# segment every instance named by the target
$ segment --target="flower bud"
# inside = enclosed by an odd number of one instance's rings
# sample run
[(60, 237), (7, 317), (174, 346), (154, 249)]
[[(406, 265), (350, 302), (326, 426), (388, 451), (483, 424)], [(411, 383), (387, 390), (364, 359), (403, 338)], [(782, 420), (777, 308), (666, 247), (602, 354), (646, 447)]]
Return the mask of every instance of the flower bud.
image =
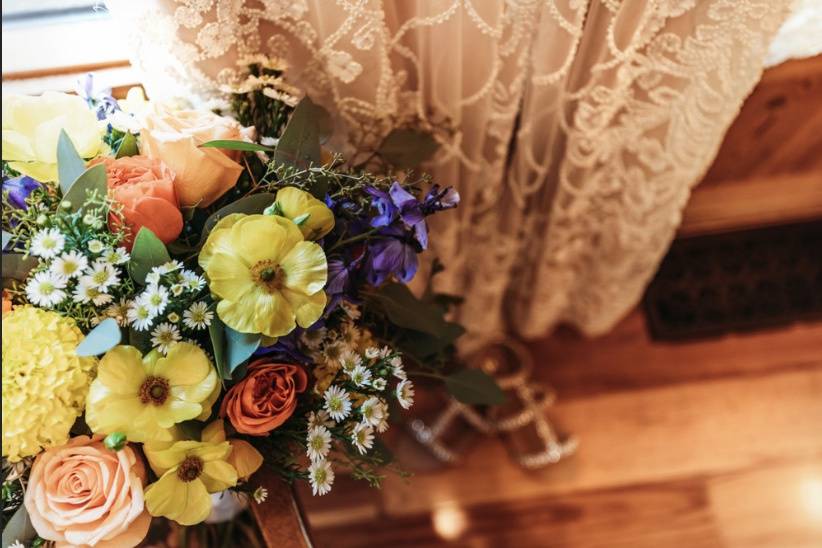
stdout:
[(127, 441), (126, 435), (121, 432), (113, 432), (104, 438), (104, 443), (105, 447), (111, 450), (115, 451), (119, 451), (123, 449), (126, 445)]

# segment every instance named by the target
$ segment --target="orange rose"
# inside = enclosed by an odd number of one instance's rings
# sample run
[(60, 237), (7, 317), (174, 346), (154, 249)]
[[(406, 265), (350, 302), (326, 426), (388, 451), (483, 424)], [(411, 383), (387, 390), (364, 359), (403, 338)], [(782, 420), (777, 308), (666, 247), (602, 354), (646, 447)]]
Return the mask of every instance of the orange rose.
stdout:
[(183, 218), (178, 206), (174, 185), (175, 174), (162, 162), (143, 156), (133, 156), (116, 159), (107, 157), (92, 162), (93, 164), (102, 163), (106, 167), (108, 186), (112, 198), (123, 206), (122, 213), (126, 224), (130, 230), (130, 236), (125, 244), (130, 250), (134, 238), (141, 227), (147, 227), (161, 240), (166, 244), (175, 240), (183, 229)]
[(105, 448), (101, 436), (79, 436), (72, 439), (65, 445), (48, 449), (37, 457), (32, 467), (24, 502), (33, 526), (41, 538), (56, 541), (56, 547), (77, 546), (81, 547), (92, 546), (107, 548), (133, 547), (140, 543), (147, 534), (151, 518), (144, 507), (143, 490), (146, 479), (146, 472), (142, 461), (129, 446), (117, 452)]
[(176, 111), (160, 104), (154, 104), (145, 117), (140, 135), (144, 153), (165, 163), (177, 174), (174, 182), (178, 198), (183, 206), (207, 207), (235, 185), (244, 168), (237, 162), (241, 157), (242, 152), (200, 147), (203, 143), (213, 140), (242, 140), (244, 129), (238, 122), (230, 118), (217, 115), (209, 111), (181, 110)]
[(228, 391), (221, 405), (220, 416), (227, 417), (238, 432), (251, 435), (264, 435), (283, 424), (292, 415), (297, 404), (297, 394), (304, 392), (308, 383), (308, 378), (304, 369), (296, 365), (269, 363), (264, 358), (249, 364), (247, 376)]

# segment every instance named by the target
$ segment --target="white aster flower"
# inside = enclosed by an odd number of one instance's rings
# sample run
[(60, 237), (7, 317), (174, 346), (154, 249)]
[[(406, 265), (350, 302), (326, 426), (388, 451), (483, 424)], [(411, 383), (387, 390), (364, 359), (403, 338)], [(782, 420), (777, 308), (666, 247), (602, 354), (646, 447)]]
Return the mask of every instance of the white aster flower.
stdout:
[(170, 322), (175, 324), (180, 322), (181, 319), (179, 314), (175, 312), (172, 312), (167, 315), (167, 320)]
[(200, 330), (209, 327), (213, 319), (213, 312), (209, 310), (207, 303), (203, 301), (198, 301), (200, 302), (193, 303), (188, 309), (183, 312), (183, 323), (191, 329), (195, 329)]
[(115, 319), (120, 326), (125, 326), (129, 324), (127, 319), (130, 303), (126, 298), (121, 298), (119, 301), (111, 305), (105, 309), (104, 314), (107, 317)]
[(115, 249), (108, 250), (103, 254), (102, 259), (106, 262), (115, 265), (123, 264), (129, 261), (130, 256), (125, 247), (119, 247)]
[(162, 314), (168, 304), (169, 292), (164, 286), (154, 285), (149, 285), (146, 289), (141, 298), (142, 301), (154, 315)]
[(383, 359), (388, 357), (391, 353), (392, 355), (392, 350), (387, 346), (383, 346), (379, 351), (379, 358)]
[(63, 301), (66, 297), (66, 293), (64, 290), (66, 286), (66, 279), (49, 271), (43, 271), (36, 274), (28, 282), (25, 289), (28, 300), (33, 304), (46, 308), (51, 308)]
[(146, 275), (146, 285), (159, 285), (160, 281), (161, 274), (155, 270), (158, 268), (156, 267)]
[(262, 487), (258, 487), (253, 491), (252, 495), (252, 499), (258, 504), (265, 502), (268, 496), (268, 492), (266, 488)]
[(372, 388), (373, 388), (378, 391), (383, 391), (387, 387), (387, 383), (386, 379), (379, 377), (372, 380), (371, 383)]
[(183, 270), (181, 273), (184, 283), (190, 291), (196, 292), (200, 290), (205, 286), (206, 282), (204, 278), (190, 270)]
[(309, 477), (312, 488), (313, 495), (325, 495), (330, 491), (334, 481), (334, 472), (327, 460), (322, 460), (311, 464), (309, 468)]
[(389, 424), (388, 420), (389, 416), (388, 406), (386, 402), (381, 401), (378, 406), (379, 408), (378, 412), (382, 417), (376, 427), (377, 432), (382, 433), (386, 432), (389, 428)]
[(107, 305), (113, 301), (113, 296), (107, 293), (97, 292), (97, 294), (91, 299), (93, 304), (96, 306), (102, 306)]
[(92, 239), (87, 243), (87, 247), (90, 252), (94, 254), (98, 254), (102, 253), (105, 249), (104, 245), (101, 241), (96, 239)]
[(370, 384), (372, 376), (371, 372), (362, 365), (358, 365), (348, 372), (348, 374), (352, 382), (358, 387), (362, 387), (367, 386)]
[(390, 362), (392, 375), (399, 380), (403, 381), (407, 379), (407, 375), (402, 365), (402, 361), (400, 360), (398, 365), (394, 365), (394, 359)]
[(183, 293), (184, 289), (185, 289), (183, 285), (178, 283), (174, 283), (176, 284), (171, 285), (170, 290), (172, 295), (176, 297), (178, 297)]
[(155, 316), (146, 304), (140, 300), (137, 301), (130, 304), (127, 315), (128, 322), (138, 331), (144, 331), (150, 326)]
[(323, 353), (327, 364), (334, 368), (338, 368), (340, 365), (340, 359), (347, 348), (345, 346), (340, 340), (333, 340), (323, 345)]
[(19, 540), (15, 540), (14, 542), (8, 545), (8, 548), (25, 548), (24, 544)]
[(151, 272), (157, 272), (162, 275), (163, 274), (174, 272), (182, 268), (183, 264), (179, 261), (175, 260), (172, 260), (153, 268)]
[(327, 329), (323, 327), (310, 329), (303, 332), (300, 337), (303, 344), (310, 350), (317, 350), (326, 338)]
[(399, 403), (403, 409), (408, 409), (413, 405), (415, 392), (411, 381), (406, 379), (401, 381), (396, 388), (396, 396)]
[(117, 269), (110, 263), (101, 260), (96, 262), (88, 269), (86, 277), (90, 277), (93, 282), (93, 284), (100, 292), (107, 292), (109, 287), (120, 282)]
[(50, 267), (51, 271), (60, 276), (67, 278), (75, 278), (81, 276), (83, 271), (88, 267), (88, 260), (83, 254), (76, 251), (70, 251), (59, 256), (52, 262)]
[(368, 347), (365, 351), (365, 356), (369, 359), (374, 359), (378, 357), (380, 352), (378, 348), (376, 347)]
[(344, 300), (340, 302), (340, 306), (343, 310), (352, 320), (356, 320), (360, 318), (361, 314), (359, 307), (356, 305)]
[(30, 246), (30, 253), (35, 256), (48, 259), (58, 256), (64, 248), (65, 244), (65, 238), (61, 232), (54, 228), (41, 230), (34, 234)]
[(73, 292), (73, 301), (77, 303), (84, 304), (90, 302), (101, 293), (95, 286), (93, 279), (89, 276), (81, 276)]
[(326, 411), (321, 409), (316, 412), (312, 411), (307, 415), (308, 425), (308, 430), (316, 426), (322, 426), (328, 428), (332, 427), (334, 424), (334, 422)]
[(341, 338), (348, 344), (355, 347), (357, 343), (361, 337), (361, 333), (359, 329), (352, 323), (347, 323), (342, 326)]
[(103, 223), (102, 219), (98, 216), (92, 213), (88, 213), (84, 215), (82, 220), (84, 224), (94, 229), (98, 229), (102, 227)]
[(336, 386), (331, 386), (324, 392), (324, 408), (335, 421), (339, 422), (345, 419), (350, 413), (352, 404), (348, 393), (343, 388)]
[(373, 447), (374, 438), (373, 429), (369, 426), (360, 423), (355, 426), (351, 435), (351, 440), (353, 444), (358, 450), (360, 454), (364, 454)]
[(325, 426), (317, 425), (308, 430), (306, 441), (307, 449), (307, 455), (313, 463), (325, 459), (330, 450), (331, 444), (331, 433)]
[(182, 339), (181, 335), (177, 327), (169, 323), (160, 323), (151, 333), (151, 341), (152, 345), (160, 350), (164, 354), (168, 353), (169, 347)]
[(362, 364), (362, 357), (357, 353), (350, 350), (345, 350), (341, 355), (340, 360), (343, 370), (349, 373)]
[(362, 416), (362, 423), (371, 426), (378, 426), (384, 418), (386, 407), (383, 401), (376, 397), (370, 397), (362, 403), (359, 409)]

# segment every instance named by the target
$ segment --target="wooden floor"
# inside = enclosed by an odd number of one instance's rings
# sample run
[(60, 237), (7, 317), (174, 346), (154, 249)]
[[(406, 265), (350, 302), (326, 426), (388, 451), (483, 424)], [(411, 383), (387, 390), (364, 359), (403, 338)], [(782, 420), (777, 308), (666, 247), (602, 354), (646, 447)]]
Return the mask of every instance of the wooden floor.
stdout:
[(468, 451), (462, 465), (442, 471), (418, 474), (408, 482), (390, 478), (382, 491), (368, 490), (345, 478), (338, 478), (339, 488), (321, 499), (300, 494), (318, 547), (362, 546), (587, 547), (771, 547), (775, 548), (822, 547), (822, 322), (711, 340), (672, 344), (650, 343), (641, 314), (633, 313), (610, 334), (593, 342), (563, 331), (531, 347), (538, 360), (538, 380), (556, 386), (561, 398), (550, 415), (581, 439), (578, 454), (567, 461), (537, 472), (526, 472), (513, 463), (499, 439), (478, 440)]

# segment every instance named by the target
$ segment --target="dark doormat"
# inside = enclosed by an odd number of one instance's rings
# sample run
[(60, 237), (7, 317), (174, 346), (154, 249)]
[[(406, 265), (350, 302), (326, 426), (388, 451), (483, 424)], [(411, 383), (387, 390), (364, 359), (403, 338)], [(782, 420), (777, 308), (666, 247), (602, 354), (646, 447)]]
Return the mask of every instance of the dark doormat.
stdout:
[(822, 220), (805, 223), (680, 239), (674, 242), (646, 293), (644, 303), (652, 339), (672, 340), (696, 337), (704, 337), (785, 324), (802, 320), (822, 319)]

